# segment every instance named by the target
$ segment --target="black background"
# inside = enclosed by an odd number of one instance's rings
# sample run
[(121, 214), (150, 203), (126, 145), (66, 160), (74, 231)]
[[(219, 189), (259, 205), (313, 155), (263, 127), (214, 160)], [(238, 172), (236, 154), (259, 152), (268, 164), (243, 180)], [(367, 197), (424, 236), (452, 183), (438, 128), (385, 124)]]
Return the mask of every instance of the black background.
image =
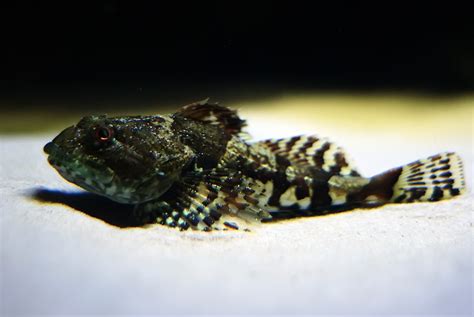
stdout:
[(415, 6), (409, 2), (380, 2), (376, 5), (340, 2), (296, 1), (281, 2), (264, 0), (244, 3), (240, 1), (189, 2), (181, 1), (162, 2), (158, 1), (66, 1), (55, 3), (39, 1), (16, 1), (6, 13), (11, 21), (6, 29), (7, 70), (3, 77), (2, 96), (17, 104), (41, 104), (41, 99), (52, 103), (58, 99), (86, 101), (113, 95), (119, 99), (127, 96), (132, 99), (151, 91), (154, 96), (187, 95), (198, 94), (194, 99), (202, 97), (199, 92), (212, 93), (212, 89), (239, 94), (239, 88), (251, 95), (260, 91), (279, 91), (287, 89), (327, 91), (363, 91), (392, 90), (436, 94), (448, 94), (473, 91), (474, 85), (474, 18), (469, 7), (454, 3), (439, 5), (429, 2)]

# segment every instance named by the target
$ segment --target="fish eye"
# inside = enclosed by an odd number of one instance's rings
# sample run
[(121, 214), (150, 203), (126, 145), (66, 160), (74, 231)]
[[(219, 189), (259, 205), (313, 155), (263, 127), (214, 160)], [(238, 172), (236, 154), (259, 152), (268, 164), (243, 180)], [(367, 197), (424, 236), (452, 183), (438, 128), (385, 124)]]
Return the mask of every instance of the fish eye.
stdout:
[(104, 142), (108, 141), (112, 139), (114, 135), (114, 132), (112, 128), (104, 126), (99, 126), (95, 128), (95, 135), (96, 139), (102, 142)]

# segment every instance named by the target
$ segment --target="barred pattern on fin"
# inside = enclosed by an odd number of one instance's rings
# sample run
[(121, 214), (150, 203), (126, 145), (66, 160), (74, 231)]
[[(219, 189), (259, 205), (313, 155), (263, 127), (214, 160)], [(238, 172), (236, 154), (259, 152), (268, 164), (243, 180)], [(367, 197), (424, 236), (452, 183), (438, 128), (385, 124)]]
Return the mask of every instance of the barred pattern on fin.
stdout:
[(313, 166), (323, 170), (333, 175), (352, 176), (360, 176), (342, 148), (330, 142), (325, 138), (319, 138), (315, 136), (296, 136), (291, 138), (271, 139), (258, 142), (256, 145), (261, 145), (267, 147), (274, 153), (286, 158), (292, 163), (298, 166)]
[(426, 202), (431, 202), (449, 198), (459, 195), (465, 191), (465, 186), (462, 163), (460, 157), (454, 153), (441, 153), (430, 157), (413, 162), (403, 167), (399, 177), (393, 188), (393, 195), (391, 201), (395, 203)]
[(256, 185), (253, 180), (244, 176), (239, 171), (225, 175), (215, 172), (205, 176), (201, 180), (194, 182), (190, 180), (177, 184), (173, 189), (171, 194), (167, 194), (159, 201), (146, 203), (141, 205), (141, 217), (147, 222), (155, 222), (172, 227), (177, 227), (184, 231), (190, 228), (205, 231), (234, 229), (232, 230), (247, 229), (248, 223), (271, 219), (271, 215), (261, 207), (261, 193), (253, 189)]
[(207, 99), (189, 104), (183, 107), (175, 114), (187, 118), (204, 122), (214, 125), (220, 125), (228, 134), (239, 134), (246, 125), (246, 121), (240, 118), (235, 110), (216, 104), (209, 103), (209, 97)]

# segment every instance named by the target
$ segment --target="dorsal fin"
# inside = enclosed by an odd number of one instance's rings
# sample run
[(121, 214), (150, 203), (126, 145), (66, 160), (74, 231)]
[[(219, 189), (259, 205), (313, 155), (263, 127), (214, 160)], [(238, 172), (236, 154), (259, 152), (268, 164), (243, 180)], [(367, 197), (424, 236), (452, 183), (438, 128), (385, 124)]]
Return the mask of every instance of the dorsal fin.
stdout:
[(296, 136), (291, 138), (271, 139), (261, 141), (255, 144), (266, 147), (274, 153), (284, 157), (290, 161), (293, 165), (304, 167), (315, 167), (321, 169), (334, 175), (351, 176), (360, 176), (360, 175), (348, 158), (343, 149), (330, 142), (326, 139), (315, 136)]
[(234, 134), (238, 134), (246, 124), (246, 122), (238, 116), (236, 111), (226, 107), (218, 105), (217, 103), (209, 103), (209, 97), (207, 99), (193, 103), (192, 103), (181, 108), (176, 114), (187, 118), (204, 122), (221, 126), (227, 133)]

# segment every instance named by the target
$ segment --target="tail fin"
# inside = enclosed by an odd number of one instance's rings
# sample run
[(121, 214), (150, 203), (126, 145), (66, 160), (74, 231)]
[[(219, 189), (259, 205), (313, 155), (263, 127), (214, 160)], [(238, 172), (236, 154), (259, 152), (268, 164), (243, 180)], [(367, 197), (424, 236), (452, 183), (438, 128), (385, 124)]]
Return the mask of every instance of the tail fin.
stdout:
[(459, 156), (454, 153), (441, 153), (425, 159), (419, 160), (402, 167), (401, 173), (393, 187), (393, 194), (391, 198), (391, 202), (398, 203), (413, 202), (417, 201), (424, 202), (431, 202), (450, 198), (459, 195), (465, 191), (465, 186), (462, 162)]
[(361, 193), (366, 202), (372, 201), (377, 202), (407, 203), (416, 202), (431, 202), (450, 198), (459, 195), (465, 191), (465, 186), (462, 163), (460, 157), (454, 153), (441, 153), (436, 155), (410, 163), (404, 166), (393, 169), (372, 177)]

